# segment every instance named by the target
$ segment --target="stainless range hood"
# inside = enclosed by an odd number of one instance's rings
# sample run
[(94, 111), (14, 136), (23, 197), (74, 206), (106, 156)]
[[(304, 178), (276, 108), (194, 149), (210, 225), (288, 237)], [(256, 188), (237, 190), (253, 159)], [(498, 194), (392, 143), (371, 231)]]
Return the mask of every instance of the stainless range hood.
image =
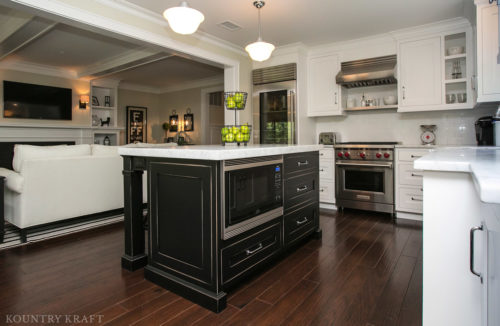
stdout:
[(391, 56), (386, 56), (360, 60), (345, 62), (341, 63), (341, 71), (337, 74), (336, 79), (337, 84), (339, 84), (347, 88), (362, 87), (397, 83), (396, 74), (396, 64), (397, 62), (396, 55), (389, 55)]

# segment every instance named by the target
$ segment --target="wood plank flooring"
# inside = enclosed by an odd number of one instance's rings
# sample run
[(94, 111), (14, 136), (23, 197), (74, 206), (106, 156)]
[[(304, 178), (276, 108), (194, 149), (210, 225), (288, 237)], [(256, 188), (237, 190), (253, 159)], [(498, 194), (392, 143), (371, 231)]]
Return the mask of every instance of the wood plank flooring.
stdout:
[(418, 222), (392, 222), (387, 215), (347, 210), (343, 213), (321, 213), (322, 240), (310, 239), (286, 257), (270, 266), (268, 270), (249, 279), (229, 293), (227, 308), (221, 313), (215, 314), (143, 279), (143, 271), (128, 272), (120, 268), (120, 257), (123, 251), (123, 226), (118, 224), (0, 252), (0, 325), (6, 324), (6, 316), (34, 314), (76, 315), (82, 317), (98, 314), (102, 319), (98, 325), (335, 325), (385, 326), (390, 325), (422, 325), (422, 228)]

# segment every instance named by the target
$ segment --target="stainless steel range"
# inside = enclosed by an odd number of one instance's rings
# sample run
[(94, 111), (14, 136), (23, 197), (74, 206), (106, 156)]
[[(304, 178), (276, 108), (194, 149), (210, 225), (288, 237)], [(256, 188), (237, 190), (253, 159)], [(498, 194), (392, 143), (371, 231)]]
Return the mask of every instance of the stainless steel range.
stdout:
[(397, 142), (351, 142), (349, 143), (339, 143), (334, 146), (335, 150), (336, 178), (336, 205), (341, 209), (346, 208), (350, 208), (382, 212), (394, 214), (394, 148)]

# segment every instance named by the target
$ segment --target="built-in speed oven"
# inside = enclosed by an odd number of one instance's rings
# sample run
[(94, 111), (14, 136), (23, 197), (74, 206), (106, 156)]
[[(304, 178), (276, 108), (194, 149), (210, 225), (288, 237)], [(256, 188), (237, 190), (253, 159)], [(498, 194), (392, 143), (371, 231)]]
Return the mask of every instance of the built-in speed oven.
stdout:
[(275, 156), (257, 157), (246, 159), (242, 159), (228, 160), (223, 162), (222, 184), (224, 185), (223, 208), (222, 239), (226, 240), (232, 237), (283, 215), (283, 182), (282, 178), (283, 162), (282, 156)]

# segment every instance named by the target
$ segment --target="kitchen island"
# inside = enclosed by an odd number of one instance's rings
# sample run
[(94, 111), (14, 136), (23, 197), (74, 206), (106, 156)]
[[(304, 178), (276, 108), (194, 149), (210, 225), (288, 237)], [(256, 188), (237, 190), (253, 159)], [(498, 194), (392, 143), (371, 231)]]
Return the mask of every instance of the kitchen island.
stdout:
[[(122, 267), (129, 270), (145, 267), (145, 278), (215, 312), (219, 312), (225, 308), (227, 291), (248, 275), (262, 269), (294, 247), (307, 237), (313, 235), (320, 237), (319, 218), (319, 151), (322, 145), (286, 145), (222, 146), (218, 145), (206, 146), (167, 147), (163, 145), (138, 144), (121, 147), (118, 152), (124, 157), (125, 230), (125, 253), (122, 259)], [(145, 170), (148, 175), (148, 247), (146, 255), (145, 249), (142, 200), (142, 175)]]
[(500, 301), (500, 258), (500, 147), (453, 147), (439, 149), (415, 161), (414, 168), (423, 170), (423, 326), (438, 325), (500, 325), (500, 312), (498, 308)]

